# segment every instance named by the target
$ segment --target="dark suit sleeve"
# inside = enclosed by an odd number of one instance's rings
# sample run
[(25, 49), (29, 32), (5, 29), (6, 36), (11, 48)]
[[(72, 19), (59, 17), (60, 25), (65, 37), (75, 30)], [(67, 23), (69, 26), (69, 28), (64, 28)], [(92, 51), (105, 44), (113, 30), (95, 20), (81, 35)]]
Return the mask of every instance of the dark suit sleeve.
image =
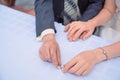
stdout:
[(55, 30), (54, 24), (54, 20), (53, 7), (53, 0), (36, 0), (35, 3), (35, 8), (36, 22), (36, 35), (38, 36), (42, 34), (40, 33), (46, 29), (54, 29)]
[(82, 21), (87, 21), (92, 18), (96, 16), (100, 11), (103, 7), (104, 5), (104, 0), (89, 0), (89, 4), (86, 10), (83, 14), (81, 18), (79, 19)]

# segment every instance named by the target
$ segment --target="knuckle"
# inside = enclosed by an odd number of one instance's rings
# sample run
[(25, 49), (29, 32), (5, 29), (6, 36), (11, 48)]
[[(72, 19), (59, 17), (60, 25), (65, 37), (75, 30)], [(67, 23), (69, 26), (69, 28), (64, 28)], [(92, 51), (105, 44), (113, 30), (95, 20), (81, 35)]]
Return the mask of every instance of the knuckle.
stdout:
[(43, 48), (48, 48), (49, 44), (45, 44), (44, 43)]
[(54, 46), (51, 46), (53, 50), (53, 53), (56, 49), (57, 45), (52, 45)]

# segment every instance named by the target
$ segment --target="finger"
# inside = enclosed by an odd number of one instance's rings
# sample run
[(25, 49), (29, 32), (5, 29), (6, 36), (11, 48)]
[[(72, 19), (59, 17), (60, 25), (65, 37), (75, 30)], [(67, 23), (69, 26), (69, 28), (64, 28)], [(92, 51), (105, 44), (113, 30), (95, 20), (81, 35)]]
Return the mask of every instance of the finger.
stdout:
[(51, 54), (52, 62), (55, 67), (56, 67), (58, 66), (57, 55), (56, 51), (57, 53), (56, 48), (51, 48), (50, 50)]
[(68, 26), (70, 26), (69, 31), (68, 29), (67, 33), (68, 35), (71, 31), (76, 25), (77, 24), (72, 23)]
[(86, 64), (82, 66), (81, 67), (78, 71), (75, 72), (76, 75), (80, 75), (87, 69), (87, 65)]
[(74, 73), (79, 70), (82, 65), (80, 65), (82, 64), (78, 62), (78, 63), (73, 66), (69, 71), (70, 73)]
[[(74, 26), (70, 26), (72, 27), (68, 30), (67, 35), (68, 38), (71, 42), (74, 34), (74, 31), (75, 32), (78, 30), (76, 29), (75, 28), (76, 26), (77, 25), (72, 25)], [(75, 31), (73, 30), (75, 29), (76, 30)]]
[(81, 36), (84, 31), (83, 29), (79, 29), (79, 37), (81, 37)]
[(74, 34), (73, 41), (76, 41), (79, 37), (81, 35), (81, 31), (79, 30)]
[(92, 35), (92, 32), (91, 31), (87, 32), (87, 33), (83, 38), (84, 40)]
[(83, 38), (87, 33), (87, 31), (84, 31), (80, 37), (80, 39), (84, 39)]
[(60, 50), (58, 46), (57, 51), (57, 53), (58, 65), (61, 65), (61, 61)]
[(67, 32), (69, 30), (70, 26), (70, 24), (69, 24), (65, 26), (65, 30), (63, 31)]
[(46, 50), (46, 60), (50, 61), (49, 62), (53, 61), (51, 59), (50, 49), (48, 50)]
[(72, 26), (76, 25), (77, 21), (74, 21), (73, 23), (72, 21), (70, 25)]
[(89, 66), (91, 67), (87, 68), (87, 70), (85, 70), (82, 74), (82, 76), (84, 76), (88, 74), (92, 69), (93, 66)]
[(49, 47), (43, 47), (42, 49), (42, 53), (44, 56), (45, 61), (49, 61), (50, 56)]
[(79, 27), (78, 26), (74, 26), (74, 28), (72, 28), (72, 29), (68, 34), (68, 38), (73, 37), (73, 36), (79, 29)]
[(63, 70), (62, 70), (64, 73), (69, 71), (69, 69), (73, 67), (76, 63), (76, 62), (73, 58), (72, 60), (68, 62), (68, 63), (64, 65)]
[(70, 27), (74, 25), (75, 22), (71, 22), (73, 23), (68, 23), (70, 24), (66, 25), (65, 30), (66, 33), (70, 28)]
[(43, 53), (43, 49), (41, 47), (39, 50), (39, 55), (42, 60), (45, 61), (45, 58)]

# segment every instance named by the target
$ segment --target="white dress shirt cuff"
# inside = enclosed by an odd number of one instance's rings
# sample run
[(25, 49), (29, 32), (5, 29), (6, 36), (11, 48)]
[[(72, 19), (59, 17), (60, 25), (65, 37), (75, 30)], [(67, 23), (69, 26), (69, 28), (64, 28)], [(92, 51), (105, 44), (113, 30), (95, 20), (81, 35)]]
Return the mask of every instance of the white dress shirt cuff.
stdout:
[(48, 29), (44, 30), (41, 34), (41, 35), (36, 38), (37, 40), (38, 41), (42, 41), (42, 39), (45, 35), (50, 34), (55, 34), (55, 33), (54, 29)]

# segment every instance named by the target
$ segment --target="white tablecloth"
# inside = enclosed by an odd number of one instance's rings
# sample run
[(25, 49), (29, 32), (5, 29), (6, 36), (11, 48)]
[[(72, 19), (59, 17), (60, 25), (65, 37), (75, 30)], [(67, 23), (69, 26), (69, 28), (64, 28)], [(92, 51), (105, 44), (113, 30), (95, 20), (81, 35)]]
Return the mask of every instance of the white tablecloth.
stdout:
[[(11, 9), (2, 5), (0, 5), (0, 80), (120, 80), (120, 58), (110, 59), (112, 60), (102, 62), (96, 65), (93, 69), (88, 75), (84, 77), (80, 76), (76, 76), (68, 73), (64, 74), (59, 70), (57, 69), (50, 63), (43, 62), (39, 57), (38, 51), (40, 46), (41, 46), (41, 42), (37, 42), (36, 40), (35, 29), (35, 17), (18, 11)], [(106, 45), (110, 44), (111, 43), (101, 38), (94, 36), (93, 36), (88, 39), (84, 41), (80, 40), (76, 42), (69, 42), (67, 39), (66, 34), (64, 31), (64, 26), (61, 24), (55, 23), (55, 24), (57, 31), (56, 38), (59, 44), (61, 52), (61, 59), (63, 64), (70, 60), (71, 59), (76, 55), (81, 52), (87, 50), (92, 49)]]

